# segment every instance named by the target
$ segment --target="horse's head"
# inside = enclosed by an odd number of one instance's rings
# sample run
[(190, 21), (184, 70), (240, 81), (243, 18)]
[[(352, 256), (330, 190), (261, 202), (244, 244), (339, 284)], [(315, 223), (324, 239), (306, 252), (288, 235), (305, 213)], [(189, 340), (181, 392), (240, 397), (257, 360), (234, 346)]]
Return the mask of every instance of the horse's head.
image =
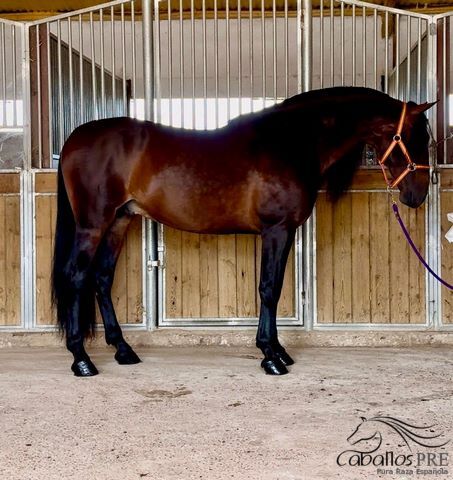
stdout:
[(362, 422), (357, 426), (355, 430), (346, 440), (352, 445), (356, 444), (363, 441), (368, 441), (380, 435), (378, 431), (375, 424), (364, 417), (361, 417)]
[(431, 107), (434, 103), (426, 103), (418, 105), (413, 102), (408, 102), (405, 107), (401, 102), (399, 118), (390, 122), (382, 119), (380, 124), (376, 124), (374, 130), (378, 157), (383, 167), (390, 171), (390, 175), (386, 179), (389, 185), (400, 190), (400, 201), (409, 207), (418, 208), (424, 201), (428, 192), (430, 178), (429, 161), (429, 145), (430, 137), (428, 131), (428, 122), (424, 112)]

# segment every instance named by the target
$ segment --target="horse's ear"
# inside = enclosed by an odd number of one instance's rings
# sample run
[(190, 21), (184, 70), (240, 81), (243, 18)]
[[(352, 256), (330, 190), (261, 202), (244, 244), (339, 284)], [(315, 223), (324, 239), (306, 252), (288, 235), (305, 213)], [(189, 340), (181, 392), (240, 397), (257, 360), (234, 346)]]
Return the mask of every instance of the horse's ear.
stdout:
[(367, 421), (366, 417), (360, 417), (360, 418), (362, 421), (363, 422)]
[(413, 102), (408, 102), (408, 106), (410, 107), (410, 112), (415, 114), (417, 115), (422, 113), (426, 111), (439, 102), (439, 100), (438, 100), (434, 102), (426, 102), (421, 104), (417, 104)]

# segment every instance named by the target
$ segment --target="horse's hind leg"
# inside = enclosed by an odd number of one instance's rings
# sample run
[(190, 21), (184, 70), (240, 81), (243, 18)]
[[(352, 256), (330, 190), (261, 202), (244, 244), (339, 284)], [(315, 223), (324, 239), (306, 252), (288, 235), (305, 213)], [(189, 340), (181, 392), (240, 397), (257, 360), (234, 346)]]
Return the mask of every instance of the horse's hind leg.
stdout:
[(126, 232), (132, 218), (127, 211), (121, 210), (114, 222), (107, 231), (104, 236), (97, 252), (94, 266), (94, 270), (97, 298), (105, 329), (105, 336), (107, 344), (112, 345), (117, 349), (115, 357), (119, 364), (135, 364), (140, 362), (139, 358), (123, 337), (121, 329), (117, 319), (111, 297), (111, 292), (116, 264), (123, 242)]
[(262, 233), (262, 247), (261, 274), (259, 290), (261, 301), (260, 316), (256, 342), (257, 347), (261, 349), (265, 357), (261, 364), (267, 374), (281, 375), (288, 372), (286, 366), (295, 363), (280, 344), (278, 340), (276, 321), (277, 307), (281, 292), (288, 255), (296, 232), (283, 225), (277, 225), (266, 229)]
[(92, 262), (101, 238), (101, 231), (97, 229), (83, 229), (79, 227), (75, 231), (74, 241), (69, 259), (64, 269), (65, 287), (66, 291), (65, 298), (60, 300), (59, 308), (64, 308), (65, 318), (66, 343), (68, 350), (74, 355), (74, 362), (71, 368), (76, 376), (92, 376), (99, 373), (84, 349), (84, 339), (94, 328), (95, 321), (94, 300), (94, 286), (91, 281), (91, 272)]

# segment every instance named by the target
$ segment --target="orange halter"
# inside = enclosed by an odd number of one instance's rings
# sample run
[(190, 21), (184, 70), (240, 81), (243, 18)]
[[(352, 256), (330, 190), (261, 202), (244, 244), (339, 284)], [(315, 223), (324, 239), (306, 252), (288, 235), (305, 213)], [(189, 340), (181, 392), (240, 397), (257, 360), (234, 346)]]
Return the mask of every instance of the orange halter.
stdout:
[[(407, 106), (406, 102), (403, 102), (403, 107), (398, 126), (396, 134), (395, 134), (391, 143), (380, 160), (379, 161), (385, 180), (389, 188), (395, 188), (408, 174), (417, 170), (418, 169), (429, 169), (430, 165), (418, 165), (413, 162), (403, 141), (401, 135), (406, 115)], [(393, 182), (388, 179), (385, 167), (385, 162), (397, 144), (399, 146), (407, 161), (407, 167)]]

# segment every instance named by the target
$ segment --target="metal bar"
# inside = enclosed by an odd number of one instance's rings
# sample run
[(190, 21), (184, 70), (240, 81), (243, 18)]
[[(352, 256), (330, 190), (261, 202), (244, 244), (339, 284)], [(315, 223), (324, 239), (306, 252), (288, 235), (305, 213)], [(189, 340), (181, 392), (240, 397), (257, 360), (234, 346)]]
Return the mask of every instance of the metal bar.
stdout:
[(242, 115), (242, 29), (241, 6), (241, 0), (237, 0), (237, 26), (238, 40), (237, 38), (238, 44), (238, 86), (239, 108), (239, 114)]
[(273, 29), (272, 46), (272, 50), (273, 72), (273, 92), (274, 102), (278, 101), (277, 100), (277, 42), (276, 19), (276, 0), (272, 0), (272, 25)]
[(411, 75), (411, 18), (407, 16), (407, 21), (406, 44), (407, 55), (406, 60), (406, 92), (405, 99), (406, 101), (410, 100)]
[(80, 15), (78, 16), (79, 34), (79, 93), (80, 96), (79, 101), (80, 115), (78, 124), (84, 123), (84, 88), (83, 67), (84, 63), (83, 50), (83, 29), (82, 16)]
[[(113, 6), (121, 5), (125, 0), (113, 0), (113, 1), (96, 5), (96, 9), (105, 9), (109, 8)], [(54, 22), (60, 20), (64, 20), (69, 17), (74, 16), (74, 12), (70, 12), (68, 13), (64, 13), (52, 16), (50, 21)], [(92, 6), (80, 9), (77, 9), (76, 13), (81, 15), (90, 14), (93, 12), (93, 6)], [(34, 21), (28, 22), (29, 25), (36, 25), (46, 23), (48, 22), (48, 19), (41, 19)], [(131, 0), (131, 2), (135, 0)], [(6, 20), (2, 20), (2, 22)]]
[[(335, 31), (334, 18), (334, 0), (331, 0), (330, 3), (330, 86), (334, 86), (335, 63), (335, 47), (334, 42), (335, 40), (334, 35)], [(304, 43), (305, 41), (305, 35), (304, 37)]]
[(183, 36), (184, 32), (183, 7), (183, 0), (180, 0), (179, 5), (179, 22), (180, 44), (180, 96), (181, 126), (183, 127), (185, 126), (184, 103), (184, 40)]
[(49, 166), (52, 167), (53, 163), (53, 118), (52, 95), (52, 70), (51, 65), (50, 30), (50, 25), (48, 22), (46, 25), (46, 33), (47, 55), (47, 68), (48, 78), (47, 82), (48, 106), (48, 129), (49, 135), (48, 139), (49, 143)]
[(395, 64), (396, 72), (395, 70), (396, 80), (395, 79), (396, 87), (396, 95), (399, 99), (400, 94), (399, 85), (400, 57), (400, 44), (399, 40), (400, 32), (400, 16), (398, 13), (395, 18)]
[(229, 4), (229, 0), (226, 0), (225, 10), (226, 30), (226, 76), (227, 98), (227, 119), (229, 120), (231, 116), (230, 81), (230, 68), (231, 64), (230, 51), (230, 21)]
[(266, 102), (266, 57), (265, 28), (265, 0), (261, 0), (261, 26), (262, 60), (262, 106), (264, 109)]
[(253, 112), (254, 108), (253, 98), (254, 96), (254, 51), (253, 44), (254, 46), (253, 37), (253, 0), (249, 0), (249, 56), (250, 78), (250, 111)]
[(416, 78), (417, 86), (417, 103), (421, 103), (421, 51), (422, 33), (421, 20), (419, 17), (418, 22), (418, 28), (417, 51), (417, 80)]
[(219, 49), (218, 20), (218, 11), (217, 0), (214, 0), (214, 58), (215, 80), (215, 123), (216, 129), (219, 125), (219, 57), (218, 53)]
[[(443, 126), (442, 138), (446, 138), (448, 134), (448, 116), (450, 104), (448, 99), (447, 82), (447, 28), (447, 17), (443, 17), (442, 20), (442, 100), (444, 104), (443, 113)], [(442, 148), (443, 152), (442, 159), (444, 164), (447, 163), (447, 142), (443, 141), (442, 144)]]
[(162, 105), (161, 96), (162, 96), (161, 89), (161, 71), (162, 67), (161, 62), (162, 62), (161, 47), (161, 26), (160, 15), (159, 0), (155, 0), (154, 4), (155, 20), (156, 29), (155, 36), (155, 58), (156, 56), (155, 65), (155, 80), (154, 78), (155, 85), (154, 92), (156, 100), (155, 120), (159, 123), (161, 122)]
[(68, 33), (68, 50), (69, 84), (69, 119), (70, 123), (69, 130), (72, 131), (74, 127), (74, 87), (73, 83), (74, 79), (73, 70), (72, 53), (73, 55), (72, 34), (72, 28), (71, 17), (68, 17), (67, 21)]
[(171, 11), (171, 5), (170, 0), (167, 0), (167, 21), (168, 25), (167, 40), (167, 47), (168, 77), (169, 99), (169, 122), (171, 126), (173, 123), (173, 86), (173, 64), (172, 66), (173, 58), (172, 28)]
[(378, 31), (377, 18), (377, 10), (373, 10), (374, 28), (374, 42), (373, 47), (374, 55), (373, 60), (374, 58), (374, 88), (377, 89), (378, 87), (378, 36), (377, 29)]
[(135, 0), (131, 0), (131, 26), (132, 48), (132, 87), (133, 109), (133, 117), (136, 118), (137, 114), (137, 107), (136, 84), (136, 40), (135, 17)]
[(7, 127), (7, 104), (6, 106), (7, 98), (7, 90), (6, 85), (7, 87), (6, 72), (6, 47), (5, 28), (5, 24), (1, 23), (0, 25), (1, 45), (1, 54), (2, 76), (2, 99), (3, 121), (3, 125)]
[(311, 0), (303, 0), (303, 20), (304, 24), (303, 33), (303, 89), (305, 92), (311, 90), (312, 82), (312, 4)]
[[(38, 167), (42, 169), (42, 110), (41, 101), (42, 97), (41, 88), (41, 62), (40, 33), (40, 26), (35, 26), (36, 32), (36, 71), (37, 93), (37, 120), (38, 124), (37, 128), (38, 138)], [(14, 106), (15, 123), (16, 125), (16, 106)], [(14, 102), (16, 105), (16, 95), (14, 95)], [(15, 76), (16, 69), (15, 70), (15, 65), (13, 71)], [(16, 53), (15, 51), (14, 56), (15, 58)], [(30, 27), (30, 32), (32, 31)]]
[(366, 58), (367, 46), (366, 37), (367, 39), (366, 30), (366, 10), (364, 6), (362, 9), (362, 66), (363, 86), (366, 86), (367, 81), (366, 80)]
[(115, 116), (116, 104), (116, 52), (115, 29), (114, 8), (112, 5), (110, 10), (111, 38), (111, 73), (112, 95), (112, 110), (110, 113), (111, 116)]
[(356, 87), (356, 8), (354, 4), (352, 7), (352, 63), (352, 85)]
[(320, 61), (320, 88), (324, 88), (324, 4), (324, 0), (320, 0), (320, 36), (319, 42), (320, 48), (320, 53), (319, 57)]
[(64, 142), (64, 119), (63, 96), (62, 73), (62, 66), (61, 43), (61, 20), (57, 20), (57, 48), (58, 82), (58, 104), (59, 117), (58, 121), (59, 135), (59, 150), (60, 152)]
[(345, 37), (344, 26), (344, 5), (345, 4), (341, 3), (340, 15), (341, 27), (341, 85), (344, 86), (345, 82), (345, 70), (344, 59), (345, 61), (344, 50)]
[(105, 84), (105, 62), (104, 54), (105, 56), (104, 39), (104, 28), (103, 11), (101, 8), (99, 11), (100, 39), (100, 69), (101, 91), (101, 117), (105, 119), (106, 113), (106, 105)]
[(194, 0), (191, 0), (190, 5), (191, 34), (191, 63), (192, 85), (192, 128), (196, 129), (195, 128), (196, 121), (195, 102), (195, 94), (196, 96), (195, 87), (195, 75), (196, 61), (195, 57), (196, 53), (195, 42), (195, 33)]
[[(12, 87), (13, 93), (12, 91), (13, 101), (13, 125), (16, 126), (17, 124), (17, 101), (16, 72), (16, 26), (11, 25), (12, 52)], [(38, 95), (38, 104), (40, 104), (40, 95)], [(37, 50), (39, 53), (39, 43), (37, 43)], [(39, 122), (42, 120), (39, 116)], [(37, 62), (39, 66), (39, 62), (37, 58)], [(37, 75), (38, 79), (39, 79), (39, 74)]]
[(204, 122), (203, 126), (206, 131), (207, 128), (207, 116), (208, 112), (207, 103), (207, 36), (206, 13), (206, 0), (202, 0), (202, 34), (203, 40), (202, 44), (203, 64), (203, 114)]
[(128, 111), (127, 98), (126, 70), (126, 53), (125, 30), (125, 17), (124, 4), (121, 4), (121, 41), (122, 75), (122, 86), (123, 108), (123, 115), (126, 115)]
[(91, 71), (92, 97), (93, 115), (96, 120), (99, 118), (99, 113), (97, 103), (97, 93), (96, 70), (96, 62), (95, 47), (94, 30), (93, 13), (91, 10), (90, 15), (90, 30), (91, 52)]
[(285, 78), (285, 88), (284, 95), (286, 99), (289, 94), (289, 49), (288, 14), (288, 0), (284, 0), (284, 52), (285, 62), (284, 66)]
[(381, 5), (373, 3), (369, 3), (358, 0), (338, 0), (339, 1), (344, 1), (348, 4), (359, 7), (375, 9), (379, 11), (392, 13), (395, 14), (402, 14), (414, 17), (415, 18), (423, 18), (427, 20), (431, 19), (432, 17), (431, 15), (408, 11)]
[(384, 82), (384, 92), (388, 94), (389, 80), (389, 14), (386, 10), (385, 15), (384, 39), (385, 47), (385, 67), (384, 65), (385, 70), (384, 77), (385, 75)]
[(145, 1), (142, 3), (143, 41), (144, 48), (143, 50), (144, 72), (144, 101), (145, 103), (144, 108), (145, 120), (153, 121), (154, 117), (153, 113), (154, 105), (154, 93), (153, 86), (154, 82), (153, 67), (153, 50), (152, 46), (153, 32), (152, 6), (150, 1)]

